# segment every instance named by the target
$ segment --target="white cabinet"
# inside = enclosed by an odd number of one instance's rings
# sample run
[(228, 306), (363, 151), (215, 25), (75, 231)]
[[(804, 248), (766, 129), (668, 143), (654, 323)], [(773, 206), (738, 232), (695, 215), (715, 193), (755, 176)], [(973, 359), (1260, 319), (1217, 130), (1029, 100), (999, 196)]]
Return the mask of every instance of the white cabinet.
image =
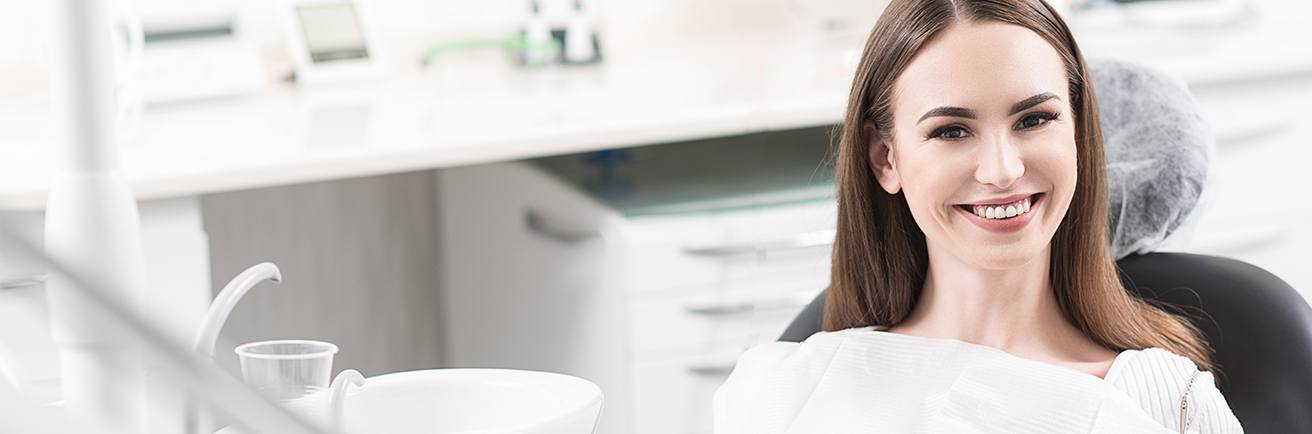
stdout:
[(789, 323), (812, 298), (828, 284), (830, 255), (836, 212), (832, 199), (739, 210), (634, 218), (625, 227), (630, 253), (626, 269), (630, 279), (632, 328), (629, 345), (634, 385), (634, 434), (685, 434), (710, 433), (712, 426), (711, 399), (731, 371), (739, 353), (754, 345), (776, 340)]
[(628, 355), (626, 349), (629, 325), (625, 305), (625, 293), (616, 270), (622, 260), (618, 227), (621, 220), (617, 213), (528, 164), (505, 163), (440, 170), (437, 176), (443, 271), (445, 366), (509, 368), (558, 372), (585, 378), (599, 384), (606, 397), (597, 433), (626, 433), (628, 402)]
[[(636, 433), (709, 434), (712, 428), (712, 397), (727, 375), (740, 351), (721, 351), (717, 354), (707, 354), (697, 351), (648, 361), (642, 360), (635, 362), (633, 368)], [(725, 342), (727, 348), (737, 348), (738, 342)]]
[(1312, 152), (1308, 137), (1312, 135), (1312, 124), (1306, 122), (1312, 112), (1305, 102), (1312, 97), (1312, 77), (1305, 76), (1210, 86), (1192, 89), (1196, 99), (1218, 138), (1218, 145), (1203, 202), (1199, 209), (1191, 239), (1180, 250), (1235, 258), (1257, 265), (1278, 276), (1312, 301), (1312, 273), (1307, 266), (1312, 235), (1312, 203), (1306, 199), (1312, 186), (1312, 172), (1306, 168)]
[(504, 163), (441, 170), (438, 177), (444, 320), (444, 366), (517, 368), (561, 372), (598, 382), (607, 396), (598, 433), (705, 433), (711, 430), (711, 399), (743, 350), (758, 343), (775, 340), (804, 305), (827, 285), (835, 206), (828, 200), (728, 211), (627, 218), (529, 163)]

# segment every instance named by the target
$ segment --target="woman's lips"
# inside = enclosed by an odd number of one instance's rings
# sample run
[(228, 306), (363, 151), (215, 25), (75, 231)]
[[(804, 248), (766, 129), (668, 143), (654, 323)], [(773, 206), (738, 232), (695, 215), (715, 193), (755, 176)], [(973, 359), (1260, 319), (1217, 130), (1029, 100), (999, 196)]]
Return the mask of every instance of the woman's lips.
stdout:
[(960, 204), (965, 206), (978, 205), (991, 205), (1006, 204), (1022, 200), (1027, 197), (1032, 197), (1040, 193), (1032, 193), (1030, 194), (1018, 194), (998, 199), (979, 202)]
[(969, 221), (986, 230), (998, 233), (1010, 233), (1018, 231), (1026, 226), (1036, 213), (1041, 205), (1045, 202), (1046, 196), (1043, 192), (1033, 195), (1030, 199), (1030, 211), (1007, 219), (992, 219), (976, 215), (970, 205), (961, 205), (953, 206), (956, 210), (964, 215)]

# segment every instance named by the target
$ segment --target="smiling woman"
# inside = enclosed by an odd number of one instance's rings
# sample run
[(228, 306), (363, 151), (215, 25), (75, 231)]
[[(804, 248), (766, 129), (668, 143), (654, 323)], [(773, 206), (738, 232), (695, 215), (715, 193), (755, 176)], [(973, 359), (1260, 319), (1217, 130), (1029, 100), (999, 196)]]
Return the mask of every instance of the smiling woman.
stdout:
[(873, 29), (854, 80), (837, 153), (838, 225), (822, 332), (801, 343), (771, 343), (746, 352), (716, 398), (716, 432), (840, 432), (875, 427), (895, 432), (1185, 432), (1238, 432), (1243, 431), (1213, 382), (1210, 349), (1188, 322), (1128, 294), (1118, 278), (1108, 239), (1108, 198), (1103, 147), (1092, 86), (1082, 54), (1061, 18), (1042, 0), (907, 0), (891, 2)]

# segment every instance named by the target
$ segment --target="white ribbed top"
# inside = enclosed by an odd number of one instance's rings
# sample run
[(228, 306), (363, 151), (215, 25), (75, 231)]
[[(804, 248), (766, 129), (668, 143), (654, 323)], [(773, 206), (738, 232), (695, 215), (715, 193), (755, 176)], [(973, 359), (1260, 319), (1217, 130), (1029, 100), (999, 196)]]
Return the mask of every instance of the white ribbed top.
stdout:
[(1180, 402), (1191, 376), (1197, 372), (1190, 394), (1186, 416), (1191, 418), (1188, 424), (1189, 432), (1210, 433), (1241, 433), (1242, 429), (1223, 396), (1217, 388), (1213, 374), (1205, 371), (1199, 372), (1195, 364), (1189, 359), (1159, 348), (1151, 348), (1144, 350), (1128, 350), (1119, 355), (1105, 379), (1136, 402), (1153, 418), (1172, 430), (1179, 432)]
[[(1158, 349), (1124, 351), (1118, 356), (1104, 379), (1061, 366), (1021, 358), (997, 349), (953, 340), (918, 337), (862, 328), (814, 335), (802, 343), (771, 343), (757, 346), (742, 355), (735, 370), (714, 397), (715, 434), (891, 432), (1121, 433), (1125, 432), (1180, 433), (1180, 403), (1190, 378), (1199, 371), (1189, 359)], [(1219, 392), (1210, 373), (1202, 372), (1195, 377), (1188, 408), (1188, 433), (1242, 433), (1242, 429)]]

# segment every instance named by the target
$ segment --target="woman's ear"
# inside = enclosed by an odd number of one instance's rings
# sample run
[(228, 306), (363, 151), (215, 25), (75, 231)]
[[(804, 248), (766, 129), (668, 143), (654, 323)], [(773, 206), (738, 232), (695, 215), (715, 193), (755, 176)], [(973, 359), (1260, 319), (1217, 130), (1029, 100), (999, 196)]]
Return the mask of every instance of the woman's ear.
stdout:
[(867, 121), (864, 126), (868, 144), (868, 156), (871, 169), (877, 180), (883, 189), (890, 194), (896, 194), (901, 190), (900, 177), (894, 161), (890, 140), (878, 131), (874, 126), (873, 122)]

